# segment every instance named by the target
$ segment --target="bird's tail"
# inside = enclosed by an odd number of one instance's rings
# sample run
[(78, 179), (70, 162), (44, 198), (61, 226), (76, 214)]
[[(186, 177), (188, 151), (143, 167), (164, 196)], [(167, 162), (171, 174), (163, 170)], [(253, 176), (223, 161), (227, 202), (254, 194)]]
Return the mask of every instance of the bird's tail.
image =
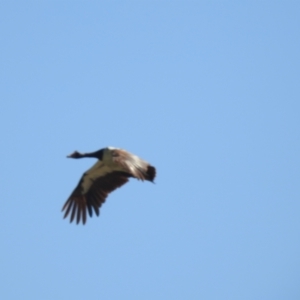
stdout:
[(146, 173), (146, 177), (145, 179), (149, 181), (153, 182), (156, 175), (156, 170), (153, 166), (149, 165), (148, 165)]

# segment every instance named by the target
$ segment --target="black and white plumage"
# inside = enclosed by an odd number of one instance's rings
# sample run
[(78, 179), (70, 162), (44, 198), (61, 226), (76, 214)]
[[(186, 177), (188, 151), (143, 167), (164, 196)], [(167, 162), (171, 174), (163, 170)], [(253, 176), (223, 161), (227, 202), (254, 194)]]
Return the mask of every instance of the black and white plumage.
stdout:
[(90, 153), (80, 153), (76, 151), (67, 157), (74, 158), (92, 157), (98, 159), (98, 162), (83, 174), (78, 184), (64, 205), (61, 211), (65, 211), (64, 218), (66, 218), (70, 213), (70, 223), (76, 218), (77, 224), (81, 222), (86, 224), (87, 212), (91, 218), (94, 212), (98, 217), (100, 207), (105, 201), (109, 193), (122, 186), (132, 177), (142, 181), (146, 180), (152, 182), (156, 175), (156, 169), (147, 162), (136, 156), (122, 149), (109, 147)]

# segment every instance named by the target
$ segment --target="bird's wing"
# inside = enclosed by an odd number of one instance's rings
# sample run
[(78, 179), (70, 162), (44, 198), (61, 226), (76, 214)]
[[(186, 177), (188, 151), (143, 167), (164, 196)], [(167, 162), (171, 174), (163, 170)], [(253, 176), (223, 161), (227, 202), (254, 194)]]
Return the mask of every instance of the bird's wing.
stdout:
[(113, 150), (112, 153), (112, 159), (114, 163), (120, 166), (130, 174), (134, 177), (140, 180), (148, 180), (153, 181), (153, 180), (155, 176), (155, 168), (151, 166), (150, 165), (149, 163), (143, 160), (137, 156), (130, 153), (126, 151), (119, 149), (117, 150)]
[(77, 224), (81, 222), (81, 220), (84, 225), (86, 223), (87, 211), (91, 218), (93, 214), (93, 210), (98, 217), (99, 213), (99, 209), (106, 199), (108, 194), (123, 185), (127, 182), (130, 175), (124, 172), (118, 171), (113, 171), (115, 172), (108, 173), (103, 176), (96, 178), (93, 182), (88, 191), (84, 195), (82, 192), (82, 184), (85, 180), (88, 174), (84, 174), (81, 179), (79, 183), (72, 193), (71, 195), (62, 208), (63, 212), (65, 209), (64, 219), (71, 213), (70, 222), (72, 222), (76, 215), (76, 222)]

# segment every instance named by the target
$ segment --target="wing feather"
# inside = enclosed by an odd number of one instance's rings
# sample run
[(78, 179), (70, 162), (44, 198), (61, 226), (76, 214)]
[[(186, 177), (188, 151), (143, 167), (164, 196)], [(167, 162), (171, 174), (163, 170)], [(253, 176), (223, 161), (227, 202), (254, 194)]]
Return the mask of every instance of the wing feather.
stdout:
[(105, 201), (109, 193), (122, 186), (127, 182), (130, 175), (125, 172), (118, 171), (114, 171), (96, 179), (90, 187), (87, 193), (83, 194), (81, 185), (82, 185), (84, 175), (81, 179), (78, 185), (73, 192), (64, 205), (62, 210), (65, 210), (64, 219), (71, 213), (70, 218), (71, 223), (75, 218), (77, 224), (81, 222), (84, 224), (86, 223), (87, 211), (90, 217), (92, 217), (94, 211), (97, 216), (99, 216), (99, 210), (102, 205)]

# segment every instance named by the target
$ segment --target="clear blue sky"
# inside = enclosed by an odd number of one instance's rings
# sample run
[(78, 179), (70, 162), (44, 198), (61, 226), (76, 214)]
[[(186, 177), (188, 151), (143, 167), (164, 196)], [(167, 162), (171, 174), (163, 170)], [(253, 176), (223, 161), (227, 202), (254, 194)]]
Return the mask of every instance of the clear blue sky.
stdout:
[[(130, 2), (74, 1), (2, 1), (0, 5), (0, 33), (1, 39), (0, 74), (1, 194), (0, 231), (1, 244), (0, 273), (0, 298), (7, 300), (113, 299), (162, 300), (168, 299), (241, 300), (300, 300), (300, 158), (300, 16), (300, 1), (204, 1), (192, 2), (134, 1)], [(134, 180), (110, 195), (102, 208), (100, 217), (89, 219), (85, 226), (77, 226), (62, 219), (61, 207), (77, 183), (82, 173), (94, 163), (94, 159), (72, 160), (65, 157), (73, 151), (94, 151), (107, 146), (122, 147), (151, 162), (157, 169), (156, 184), (138, 182)]]

